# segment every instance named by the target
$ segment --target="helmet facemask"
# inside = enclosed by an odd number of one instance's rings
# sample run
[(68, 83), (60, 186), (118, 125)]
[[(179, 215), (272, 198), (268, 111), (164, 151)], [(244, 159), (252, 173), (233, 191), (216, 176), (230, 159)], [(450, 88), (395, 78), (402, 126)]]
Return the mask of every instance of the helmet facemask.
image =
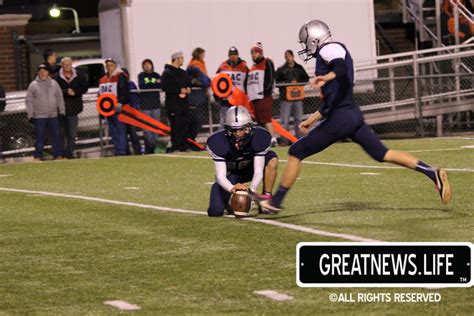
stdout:
[(232, 144), (233, 145), (235, 149), (240, 150), (246, 146), (250, 140), (252, 135), (253, 135), (253, 125), (252, 123), (248, 123), (243, 126), (238, 128), (227, 125), (225, 126), (226, 134), (230, 139)]
[(306, 62), (314, 57), (319, 47), (326, 42), (331, 40), (331, 33), (328, 27), (324, 22), (317, 20), (312, 20), (307, 22), (300, 28), (299, 35), (299, 42), (303, 49), (298, 52), (299, 57), (305, 62)]
[(313, 43), (308, 43), (309, 35), (306, 27), (300, 31), (300, 35), (299, 43), (302, 47), (303, 49), (299, 51), (298, 50), (298, 55), (302, 60), (305, 63), (313, 58), (313, 54), (315, 53), (318, 46), (318, 43), (312, 42)]

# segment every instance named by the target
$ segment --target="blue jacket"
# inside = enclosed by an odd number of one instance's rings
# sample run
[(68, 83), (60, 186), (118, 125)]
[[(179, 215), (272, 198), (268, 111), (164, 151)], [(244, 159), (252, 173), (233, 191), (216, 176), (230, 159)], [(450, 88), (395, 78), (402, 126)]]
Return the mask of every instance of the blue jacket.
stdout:
[(203, 73), (199, 68), (193, 66), (189, 66), (186, 71), (191, 78), (193, 83), (192, 87), (201, 89), (193, 89), (190, 95), (188, 101), (190, 105), (195, 107), (200, 106), (206, 105), (208, 102), (208, 98), (207, 89), (211, 86), (211, 82), (210, 78)]
[[(139, 86), (140, 90), (155, 89), (161, 89), (161, 77), (159, 73), (153, 72), (149, 73), (141, 72), (138, 77)], [(160, 108), (160, 92), (140, 92), (140, 102), (142, 110), (152, 110)]]
[[(130, 95), (130, 104), (133, 108), (138, 109), (140, 109), (140, 94), (137, 92), (131, 92)], [(130, 91), (131, 90), (137, 90), (137, 86), (136, 85), (133, 81), (129, 81), (128, 83)]]

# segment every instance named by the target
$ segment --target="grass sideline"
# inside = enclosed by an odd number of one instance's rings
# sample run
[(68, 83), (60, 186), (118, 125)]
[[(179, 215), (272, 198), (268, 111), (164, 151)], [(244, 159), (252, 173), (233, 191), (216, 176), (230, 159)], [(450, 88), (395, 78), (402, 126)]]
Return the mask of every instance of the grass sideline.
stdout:
[[(123, 300), (143, 307), (135, 314), (178, 313), (225, 313), (312, 314), (316, 313), (355, 314), (384, 314), (388, 311), (395, 314), (470, 314), (474, 308), (473, 289), (299, 289), (295, 281), (295, 246), (300, 241), (342, 241), (334, 238), (323, 237), (255, 223), (230, 219), (210, 219), (204, 216), (159, 212), (128, 206), (0, 191), (0, 298), (0, 314), (111, 314), (120, 312), (102, 302), (109, 300)], [(474, 172), (450, 172), (450, 178), (454, 188), (453, 203), (447, 207), (441, 204), (432, 184), (422, 174), (398, 169), (369, 169), (305, 164), (299, 180), (286, 201), (286, 211), (275, 218), (280, 221), (338, 233), (345, 233), (386, 241), (474, 241), (473, 199)], [(212, 161), (207, 159), (184, 159), (155, 156), (100, 159), (0, 165), (0, 187), (64, 193), (193, 210), (205, 212), (213, 173)], [(391, 148), (407, 150), (429, 150), (416, 153), (423, 161), (444, 167), (474, 169), (474, 149), (461, 148), (474, 144), (474, 140), (446, 139), (386, 141)], [(441, 292), (441, 303), (331, 303), (328, 298), (329, 293), (388, 292)], [(354, 143), (339, 143), (308, 161), (376, 165)], [(256, 295), (254, 291), (271, 289), (293, 296), (292, 301), (278, 302)], [(277, 150), (282, 159), (286, 159), (286, 150), (281, 148)], [(447, 151), (430, 151), (444, 148), (460, 148)], [(374, 175), (361, 175), (365, 172), (378, 173)]]

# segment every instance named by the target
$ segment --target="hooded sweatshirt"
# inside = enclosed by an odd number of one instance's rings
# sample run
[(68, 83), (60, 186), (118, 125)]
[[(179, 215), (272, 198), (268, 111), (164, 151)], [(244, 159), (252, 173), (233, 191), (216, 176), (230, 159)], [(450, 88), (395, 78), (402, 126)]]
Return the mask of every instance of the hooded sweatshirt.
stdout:
[(166, 94), (166, 98), (165, 103), (168, 108), (172, 110), (176, 107), (181, 107), (185, 108), (189, 107), (187, 97), (183, 98), (178, 97), (182, 88), (192, 87), (191, 79), (184, 69), (177, 68), (172, 65), (167, 64), (162, 75), (161, 79), (161, 83), (162, 89)]
[(57, 82), (49, 77), (45, 80), (41, 80), (37, 77), (28, 87), (26, 99), (26, 107), (28, 119), (35, 118), (35, 119), (42, 118), (53, 118), (58, 116), (58, 114), (65, 115), (65, 107), (63, 95), (60, 87)]

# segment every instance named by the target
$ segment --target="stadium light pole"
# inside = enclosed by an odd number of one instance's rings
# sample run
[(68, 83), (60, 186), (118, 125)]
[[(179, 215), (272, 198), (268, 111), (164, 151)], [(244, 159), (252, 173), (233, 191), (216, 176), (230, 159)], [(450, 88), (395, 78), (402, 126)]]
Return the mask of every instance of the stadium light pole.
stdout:
[(55, 4), (49, 11), (49, 15), (54, 18), (58, 18), (61, 14), (61, 11), (72, 11), (72, 12), (74, 16), (75, 25), (75, 29), (73, 32), (73, 34), (77, 34), (81, 33), (79, 25), (79, 20), (77, 11), (73, 8), (67, 7), (59, 7)]

